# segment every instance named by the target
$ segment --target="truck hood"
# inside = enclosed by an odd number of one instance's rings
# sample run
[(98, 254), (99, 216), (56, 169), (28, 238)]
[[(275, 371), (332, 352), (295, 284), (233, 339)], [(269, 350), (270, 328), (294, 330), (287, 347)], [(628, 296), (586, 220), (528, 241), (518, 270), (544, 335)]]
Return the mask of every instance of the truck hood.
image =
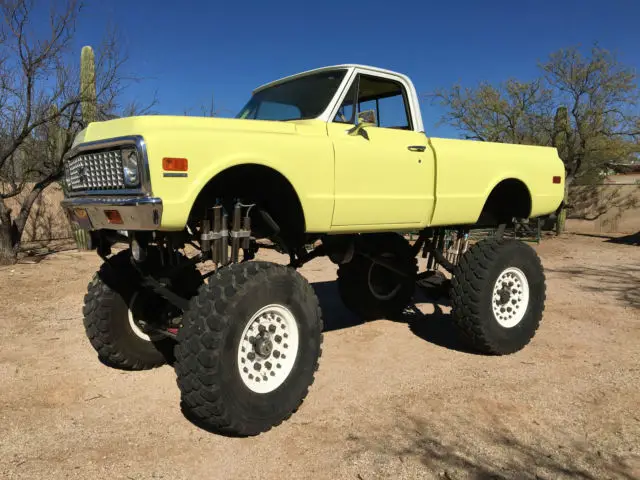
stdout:
[(203, 117), (152, 115), (120, 118), (112, 120), (91, 123), (77, 135), (74, 141), (74, 146), (78, 144), (131, 135), (145, 135), (145, 132), (152, 131), (156, 133), (164, 130), (169, 131), (183, 130), (196, 131), (244, 131), (254, 133), (267, 133), (296, 134), (298, 124), (308, 123), (308, 121), (289, 121), (285, 122), (275, 121)]

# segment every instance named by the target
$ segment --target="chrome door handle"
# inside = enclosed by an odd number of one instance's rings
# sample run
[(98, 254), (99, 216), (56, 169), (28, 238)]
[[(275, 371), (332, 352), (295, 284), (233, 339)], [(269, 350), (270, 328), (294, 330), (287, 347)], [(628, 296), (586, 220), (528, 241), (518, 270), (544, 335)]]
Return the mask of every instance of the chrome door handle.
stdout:
[(409, 150), (413, 152), (424, 152), (426, 148), (426, 146), (417, 145), (407, 146), (408, 150)]

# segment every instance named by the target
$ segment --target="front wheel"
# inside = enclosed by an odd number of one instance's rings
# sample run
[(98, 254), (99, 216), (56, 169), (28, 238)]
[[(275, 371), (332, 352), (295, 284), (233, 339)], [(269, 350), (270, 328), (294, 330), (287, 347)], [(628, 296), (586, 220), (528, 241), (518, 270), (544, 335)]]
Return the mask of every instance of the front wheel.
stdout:
[(529, 246), (519, 241), (500, 239), (487, 239), (479, 242), (471, 247), (462, 257), (454, 271), (451, 286), (452, 313), (455, 326), (468, 345), (479, 352), (500, 355), (513, 353), (525, 347), (535, 335), (543, 314), (545, 298), (545, 279), (542, 265), (535, 251)]
[(280, 265), (257, 261), (231, 265), (220, 270), (201, 289), (184, 318), (184, 326), (179, 330), (176, 352), (176, 369), (178, 385), (181, 391), (183, 408), (189, 417), (211, 430), (227, 434), (243, 436), (255, 435), (268, 430), (290, 417), (303, 401), (313, 380), (321, 353), (322, 323), (318, 300), (312, 288), (304, 278), (294, 270)]
[[(143, 370), (160, 366), (173, 360), (174, 340), (145, 332), (145, 323), (156, 321), (171, 307), (165, 300), (150, 292), (139, 287), (140, 282), (139, 273), (132, 267), (130, 250), (123, 250), (104, 263), (89, 284), (83, 307), (83, 321), (88, 339), (103, 363), (114, 368), (130, 370)], [(185, 267), (172, 282), (176, 293), (189, 298), (195, 294), (202, 283), (202, 277), (195, 267)], [(161, 264), (153, 253), (148, 260), (151, 270), (157, 269)]]

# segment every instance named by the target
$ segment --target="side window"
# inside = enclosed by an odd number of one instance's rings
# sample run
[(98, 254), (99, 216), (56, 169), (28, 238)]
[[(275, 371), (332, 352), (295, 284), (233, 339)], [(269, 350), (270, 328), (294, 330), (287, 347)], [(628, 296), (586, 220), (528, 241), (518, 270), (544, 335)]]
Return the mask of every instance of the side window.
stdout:
[(404, 96), (401, 91), (401, 93), (391, 96), (378, 99), (379, 125), (380, 127), (404, 129), (410, 129), (408, 115), (408, 109), (405, 103)]
[(406, 94), (402, 85), (396, 81), (371, 76), (359, 75), (350, 88), (333, 122), (355, 124), (355, 115), (353, 111), (353, 99), (357, 88), (356, 114), (371, 109), (376, 113), (377, 127), (408, 130), (412, 128)]

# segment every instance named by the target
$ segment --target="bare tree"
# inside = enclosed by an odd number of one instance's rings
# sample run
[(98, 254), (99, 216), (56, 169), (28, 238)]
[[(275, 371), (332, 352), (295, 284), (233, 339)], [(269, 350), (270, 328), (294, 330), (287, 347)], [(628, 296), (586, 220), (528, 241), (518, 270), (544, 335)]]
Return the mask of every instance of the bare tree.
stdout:
[[(49, 28), (44, 32), (33, 25), (34, 2), (29, 0), (0, 0), (0, 9), (4, 22), (0, 31), (0, 264), (15, 263), (23, 231), (34, 203), (46, 187), (61, 178), (63, 169), (62, 160), (71, 146), (75, 134), (85, 127), (81, 115), (81, 105), (87, 93), (80, 91), (80, 78), (77, 62), (72, 61), (70, 49), (80, 5), (74, 0), (68, 0), (58, 8), (52, 7), (49, 19)], [(132, 79), (122, 75), (122, 67), (126, 59), (117, 48), (117, 37), (112, 31), (98, 50), (96, 69), (97, 98), (99, 119), (111, 118), (121, 109), (117, 99)], [(19, 210), (14, 213), (8, 205), (8, 199), (22, 198)]]

